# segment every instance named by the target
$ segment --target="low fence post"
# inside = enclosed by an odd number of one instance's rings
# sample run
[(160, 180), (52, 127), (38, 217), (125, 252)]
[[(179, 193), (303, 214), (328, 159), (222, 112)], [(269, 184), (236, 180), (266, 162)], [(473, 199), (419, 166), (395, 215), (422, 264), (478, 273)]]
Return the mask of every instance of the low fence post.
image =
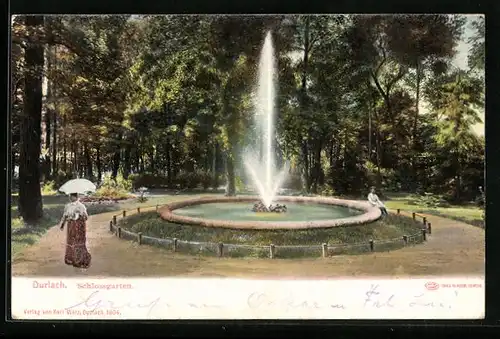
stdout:
[(423, 221), (424, 227), (426, 225), (427, 221), (426, 217), (423, 217)]
[(323, 243), (322, 246), (322, 254), (323, 258), (326, 258), (328, 255), (328, 247), (327, 243)]
[(113, 224), (116, 225), (117, 223), (116, 215), (114, 215), (113, 218)]
[(424, 241), (426, 241), (426, 235), (427, 231), (424, 227), (422, 230), (422, 236)]
[(140, 214), (140, 207), (137, 208), (137, 213)]
[(114, 231), (113, 230), (113, 222), (111, 219), (109, 224), (110, 228), (110, 232)]
[(142, 243), (142, 232), (138, 232), (137, 236), (138, 238), (138, 244), (141, 245)]
[(126, 212), (124, 209), (123, 214), (124, 219), (126, 216)]
[(412, 212), (412, 219), (415, 220), (416, 214), (415, 212)]
[(179, 239), (175, 238), (173, 240), (173, 251), (176, 252), (177, 250), (177, 244), (178, 240)]
[(400, 214), (400, 209), (398, 207), (397, 212), (397, 214)]
[(224, 246), (222, 242), (218, 244), (218, 253), (219, 257), (222, 257), (223, 255), (223, 246)]
[(408, 236), (407, 235), (403, 235), (403, 238), (402, 236), (404, 244), (407, 245), (408, 243)]
[(274, 244), (270, 244), (270, 257), (272, 260), (275, 256), (275, 246)]
[(429, 235), (432, 234), (432, 229), (430, 221), (428, 224), (427, 222), (427, 232)]
[(118, 238), (121, 238), (121, 227), (118, 227), (117, 230), (117, 234)]
[(370, 251), (374, 251), (374, 240), (370, 239), (369, 242)]
[(156, 208), (156, 212), (158, 212), (158, 207), (159, 207), (157, 203)]

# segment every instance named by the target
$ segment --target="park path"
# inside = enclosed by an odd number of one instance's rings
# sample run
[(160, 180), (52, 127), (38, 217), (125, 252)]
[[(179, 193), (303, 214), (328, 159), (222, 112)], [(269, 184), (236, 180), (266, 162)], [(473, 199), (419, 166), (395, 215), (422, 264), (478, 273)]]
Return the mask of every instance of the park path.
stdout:
[(360, 255), (343, 255), (326, 258), (282, 259), (247, 259), (203, 257), (174, 253), (168, 250), (145, 245), (140, 246), (134, 242), (119, 239), (109, 232), (109, 222), (116, 211), (91, 216), (88, 222), (88, 248), (92, 255), (92, 266), (84, 272), (64, 264), (65, 232), (54, 226), (35, 244), (27, 248), (15, 257), (12, 264), (12, 276), (80, 276), (107, 277), (111, 276), (136, 277), (168, 276), (175, 277), (218, 277), (288, 279), (293, 278), (374, 277), (387, 276), (405, 278), (412, 276), (463, 275), (484, 276), (485, 252), (485, 230), (464, 223), (436, 216), (423, 214), (432, 225), (432, 234), (425, 243), (388, 252), (377, 252)]

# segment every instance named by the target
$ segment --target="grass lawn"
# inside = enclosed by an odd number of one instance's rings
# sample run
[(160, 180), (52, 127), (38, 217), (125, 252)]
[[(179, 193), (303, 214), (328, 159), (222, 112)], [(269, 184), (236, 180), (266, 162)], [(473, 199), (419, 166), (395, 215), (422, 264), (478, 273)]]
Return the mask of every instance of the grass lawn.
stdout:
[(165, 221), (154, 211), (139, 214), (135, 214), (120, 220), (119, 226), (135, 233), (141, 232), (146, 235), (162, 238), (175, 238), (190, 241), (236, 244), (261, 245), (266, 246), (270, 244), (281, 245), (319, 245), (323, 243), (334, 244), (350, 244), (366, 242), (371, 239), (376, 240), (401, 239), (402, 235), (420, 234), (421, 222), (414, 221), (410, 218), (402, 216), (393, 215), (367, 225), (343, 227), (338, 227), (323, 229), (295, 230), (237, 230), (173, 224)]
[(448, 218), (467, 223), (476, 226), (483, 227), (483, 221), (482, 216), (483, 210), (476, 205), (470, 204), (460, 206), (452, 205), (448, 207), (431, 207), (420, 205), (415, 201), (414, 196), (407, 194), (402, 194), (390, 195), (389, 193), (389, 200), (384, 202), (388, 209), (396, 210), (397, 209), (419, 213), (424, 213)]
[(421, 233), (421, 223), (408, 217), (393, 215), (369, 224), (360, 226), (338, 227), (323, 229), (295, 230), (238, 230), (174, 224), (163, 221), (155, 211), (131, 215), (119, 221), (119, 225), (122, 229), (136, 233), (140, 232), (146, 236), (168, 240), (150, 242), (171, 249), (173, 239), (178, 238), (177, 251), (185, 253), (203, 255), (218, 255), (217, 244), (224, 243), (224, 256), (235, 257), (269, 257), (269, 244), (274, 244), (276, 248), (276, 258), (283, 258), (316, 257), (321, 256), (323, 243), (327, 243), (329, 254), (358, 254), (370, 252), (369, 240), (374, 240), (374, 251), (381, 251), (393, 250), (404, 246), (403, 235), (409, 236), (409, 242), (413, 244), (422, 242)]

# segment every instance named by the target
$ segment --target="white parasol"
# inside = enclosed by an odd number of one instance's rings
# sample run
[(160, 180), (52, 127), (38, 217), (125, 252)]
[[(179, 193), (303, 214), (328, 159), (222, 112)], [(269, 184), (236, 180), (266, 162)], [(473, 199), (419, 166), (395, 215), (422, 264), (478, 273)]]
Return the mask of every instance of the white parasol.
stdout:
[(89, 192), (95, 192), (96, 190), (96, 185), (94, 184), (90, 181), (86, 179), (72, 179), (67, 182), (60, 187), (58, 191), (68, 194), (74, 193), (85, 194)]

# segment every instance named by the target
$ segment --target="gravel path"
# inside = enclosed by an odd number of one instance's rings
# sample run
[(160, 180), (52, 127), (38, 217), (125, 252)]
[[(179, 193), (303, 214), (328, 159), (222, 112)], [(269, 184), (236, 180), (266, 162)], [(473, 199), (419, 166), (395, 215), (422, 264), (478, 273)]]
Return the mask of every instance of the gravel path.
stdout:
[(35, 244), (26, 249), (14, 258), (11, 273), (15, 276), (81, 276), (104, 277), (114, 276), (129, 277), (143, 277), (150, 276), (261, 278), (279, 279), (302, 278), (355, 277), (379, 277), (388, 276), (406, 278), (411, 276), (468, 275), (484, 276), (485, 252), (485, 230), (464, 223), (436, 216), (426, 215), (428, 221), (432, 223), (432, 234), (425, 243), (389, 252), (378, 252), (360, 255), (344, 255), (327, 258), (307, 259), (246, 259), (201, 257), (169, 252), (169, 250), (143, 245), (117, 238), (109, 232), (109, 222), (117, 211), (91, 216), (88, 222), (88, 248), (92, 255), (92, 266), (84, 271), (65, 265), (63, 261), (66, 232), (60, 231), (58, 226), (53, 227)]

